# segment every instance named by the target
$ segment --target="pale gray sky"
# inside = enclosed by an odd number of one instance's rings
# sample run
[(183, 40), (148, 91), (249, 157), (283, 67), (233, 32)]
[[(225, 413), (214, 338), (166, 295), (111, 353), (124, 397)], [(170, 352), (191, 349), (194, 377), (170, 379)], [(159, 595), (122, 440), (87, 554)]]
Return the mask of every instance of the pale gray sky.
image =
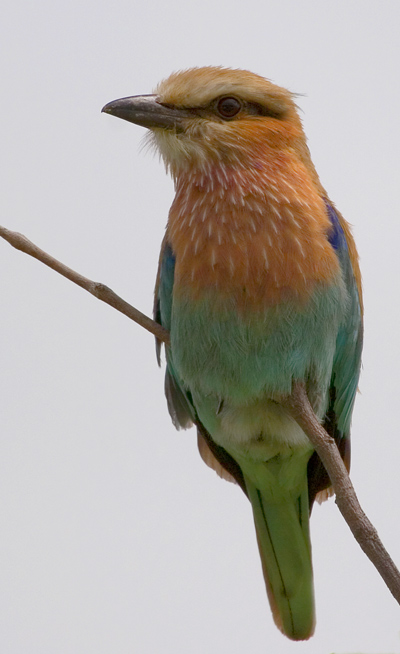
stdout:
[[(0, 654), (240, 654), (258, 652), (286, 654), (392, 654), (400, 652), (399, 607), (352, 537), (333, 501), (315, 509), (311, 521), (317, 609), (317, 633), (309, 643), (290, 643), (273, 626), (263, 582), (249, 504), (239, 489), (218, 479), (198, 458), (194, 431), (178, 433), (172, 428), (163, 397), (163, 373), (156, 368), (152, 336), (48, 269), (1, 241), (0, 404), (1, 426), (0, 483)], [(1, 141), (1, 224), (20, 232), (81, 273), (103, 282), (145, 312), (150, 313), (157, 258), (174, 187), (158, 161), (140, 150), (143, 129), (101, 114), (101, 106), (117, 97), (150, 92), (158, 81), (176, 69), (209, 64), (247, 68), (303, 95), (298, 99), (315, 164), (332, 199), (354, 227), (364, 278), (366, 313), (364, 365), (354, 418), (352, 478), (361, 502), (394, 559), (400, 564), (398, 390), (400, 308), (399, 295), (399, 12), (397, 2), (356, 0), (214, 1), (126, 2), (5, 0), (0, 11), (0, 45), (2, 66)]]

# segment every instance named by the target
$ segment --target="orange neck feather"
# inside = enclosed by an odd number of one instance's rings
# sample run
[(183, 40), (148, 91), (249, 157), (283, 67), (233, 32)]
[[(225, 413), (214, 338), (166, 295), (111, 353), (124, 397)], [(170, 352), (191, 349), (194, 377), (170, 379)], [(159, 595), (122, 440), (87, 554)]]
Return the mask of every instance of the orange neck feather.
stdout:
[(193, 299), (201, 297), (212, 289), (224, 296), (232, 298), (239, 309), (252, 307), (262, 309), (290, 298), (304, 303), (317, 283), (331, 283), (339, 268), (336, 256), (326, 237), (330, 224), (322, 197), (306, 167), (292, 149), (277, 149), (264, 141), (260, 147), (254, 149), (251, 161), (227, 163), (221, 161), (209, 163), (201, 168), (192, 168), (180, 174), (176, 181), (176, 196), (170, 211), (167, 236), (176, 255), (175, 284), (176, 293), (189, 293)]

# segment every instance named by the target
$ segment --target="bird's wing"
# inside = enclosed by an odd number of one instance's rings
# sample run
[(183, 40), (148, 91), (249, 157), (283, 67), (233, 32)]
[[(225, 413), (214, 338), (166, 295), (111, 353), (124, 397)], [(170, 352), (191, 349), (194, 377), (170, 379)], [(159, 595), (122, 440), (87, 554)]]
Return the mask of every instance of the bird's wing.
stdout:
[[(358, 263), (354, 254), (352, 238), (343, 219), (330, 202), (326, 202), (327, 210), (332, 226), (329, 239), (336, 252), (339, 259), (345, 284), (348, 292), (349, 302), (346, 321), (340, 328), (337, 338), (329, 394), (330, 401), (323, 425), (326, 430), (335, 440), (348, 470), (350, 466), (350, 428), (351, 416), (359, 379), (363, 334), (361, 290), (360, 285)], [(330, 486), (330, 480), (317, 454), (313, 453), (308, 465), (309, 496), (311, 508), (316, 495)]]
[[(200, 421), (192, 401), (190, 391), (185, 389), (175, 373), (172, 360), (167, 351), (167, 366), (165, 376), (165, 391), (168, 408), (174, 426), (178, 429), (185, 429), (190, 427), (195, 423), (197, 427), (198, 443), (198, 448), (203, 461), (221, 477), (229, 481), (238, 483), (246, 494), (243, 476), (239, 466), (227, 452), (213, 441), (210, 435)], [(175, 262), (175, 257), (166, 235), (162, 244), (156, 281), (153, 316), (154, 320), (170, 331), (171, 327)], [(156, 348), (157, 360), (160, 366), (161, 342), (156, 339)]]
[[(154, 320), (170, 331), (171, 327), (172, 303), (174, 279), (175, 261), (175, 256), (165, 236), (162, 244), (159, 262), (155, 291), (154, 308), (153, 312)], [(165, 378), (165, 391), (169, 412), (174, 425), (178, 429), (185, 429), (192, 426), (194, 417), (193, 412), (193, 406), (190, 400), (190, 394), (184, 391), (179, 383), (176, 375), (173, 369), (172, 358), (167, 356), (167, 366)], [(160, 366), (161, 342), (156, 339), (156, 348), (157, 360)]]

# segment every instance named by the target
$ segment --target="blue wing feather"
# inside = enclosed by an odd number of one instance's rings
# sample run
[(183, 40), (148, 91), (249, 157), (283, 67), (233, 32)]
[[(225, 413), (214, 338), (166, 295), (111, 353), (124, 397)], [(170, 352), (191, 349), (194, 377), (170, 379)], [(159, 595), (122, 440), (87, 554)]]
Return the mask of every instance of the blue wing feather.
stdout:
[[(341, 326), (338, 332), (329, 393), (330, 400), (324, 421), (324, 427), (330, 435), (334, 437), (342, 457), (349, 470), (350, 464), (350, 427), (352, 411), (357, 390), (361, 364), (361, 357), (363, 334), (363, 326), (360, 300), (345, 235), (334, 207), (326, 201), (327, 212), (331, 223), (331, 230), (328, 236), (329, 241), (337, 253), (349, 298), (349, 302), (346, 320)], [(316, 494), (330, 485), (329, 478), (317, 454), (313, 453), (308, 465), (309, 493), (311, 507)]]
[[(164, 239), (161, 251), (156, 285), (154, 311), (154, 320), (169, 330), (171, 329), (172, 304), (175, 264), (175, 256), (169, 243)], [(190, 402), (189, 395), (183, 391), (177, 379), (170, 357), (167, 356), (167, 365), (165, 377), (165, 391), (168, 408), (173, 424), (177, 429), (190, 427), (193, 423), (193, 408)], [(156, 341), (157, 362), (160, 364), (160, 357), (161, 343)]]
[(349, 296), (349, 304), (346, 321), (341, 327), (338, 334), (332, 373), (332, 384), (335, 389), (335, 396), (334, 409), (337, 416), (338, 429), (345, 435), (349, 433), (352, 410), (357, 389), (360, 370), (363, 333), (363, 329), (360, 300), (345, 235), (339, 221), (338, 215), (333, 207), (327, 202), (327, 210), (332, 226), (332, 231), (328, 238), (336, 251), (340, 262), (343, 276)]

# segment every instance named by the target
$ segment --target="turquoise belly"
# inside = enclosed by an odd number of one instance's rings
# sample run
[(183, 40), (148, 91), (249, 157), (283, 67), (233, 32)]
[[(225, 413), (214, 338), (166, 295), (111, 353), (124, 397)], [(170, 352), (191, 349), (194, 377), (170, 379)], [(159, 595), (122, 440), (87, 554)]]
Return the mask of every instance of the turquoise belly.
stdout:
[(235, 402), (245, 403), (266, 395), (272, 397), (290, 392), (293, 379), (311, 379), (320, 389), (327, 389), (329, 385), (338, 331), (346, 315), (347, 303), (347, 294), (340, 277), (337, 284), (316, 288), (306, 305), (286, 302), (262, 311), (239, 314), (228, 300), (223, 300), (211, 291), (195, 304), (180, 294), (179, 299), (174, 296), (171, 317), (171, 356), (174, 369), (184, 386), (193, 392), (225, 398), (229, 398)]

